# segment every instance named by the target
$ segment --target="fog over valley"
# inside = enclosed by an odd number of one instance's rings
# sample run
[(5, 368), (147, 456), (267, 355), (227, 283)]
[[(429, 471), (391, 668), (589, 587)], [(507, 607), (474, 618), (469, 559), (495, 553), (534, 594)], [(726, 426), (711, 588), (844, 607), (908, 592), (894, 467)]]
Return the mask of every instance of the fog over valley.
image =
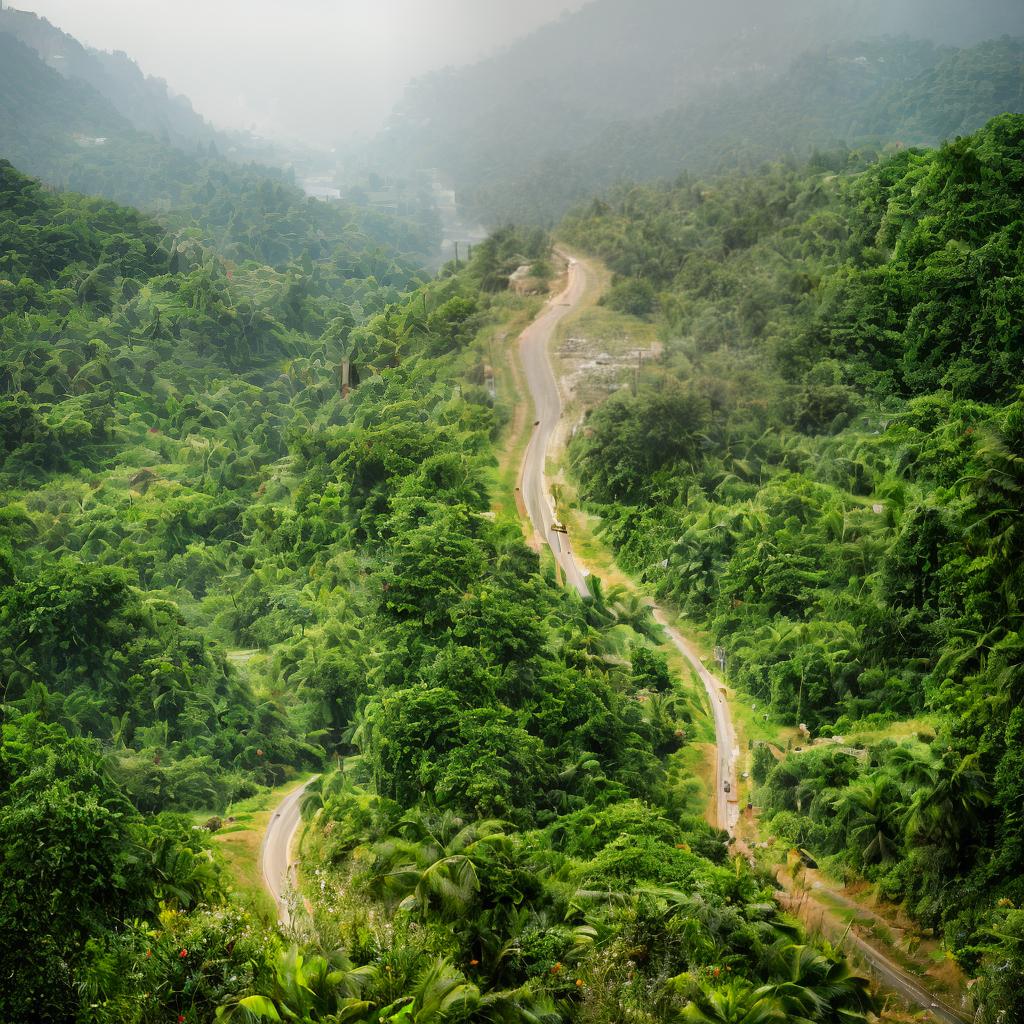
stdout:
[(323, 146), (334, 145), (353, 134), (368, 134), (378, 129), (410, 78), (445, 66), (472, 63), (567, 10), (579, 9), (584, 0), (383, 0), (371, 3), (364, 0), (187, 0), (169, 5), (143, 0), (23, 0), (13, 6), (37, 12), (87, 45), (129, 53), (148, 74), (166, 79), (174, 92), (189, 96), (196, 108), (220, 127), (253, 129), (261, 133)]

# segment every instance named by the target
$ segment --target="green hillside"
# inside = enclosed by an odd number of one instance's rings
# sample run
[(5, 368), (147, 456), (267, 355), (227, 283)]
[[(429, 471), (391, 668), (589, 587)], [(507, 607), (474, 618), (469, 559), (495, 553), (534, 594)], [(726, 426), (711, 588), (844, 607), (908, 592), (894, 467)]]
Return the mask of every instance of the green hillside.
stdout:
[[(728, 652), (731, 679), (786, 722), (806, 722), (818, 736), (842, 735), (863, 726), (928, 715), (937, 730), (912, 743), (878, 745), (863, 768), (837, 754), (788, 761), (768, 776), (761, 796), (772, 830), (860, 872), (929, 927), (939, 928), (969, 970), (993, 943), (1009, 956), (1019, 913), (1020, 900), (1021, 656), (1021, 406), (1024, 118), (1008, 115), (938, 151), (908, 151), (863, 171), (836, 166), (769, 167), (758, 174), (618, 190), (568, 218), (561, 231), (575, 244), (604, 256), (619, 275), (608, 302), (658, 319), (668, 355), (635, 398), (618, 395), (596, 411), (572, 450), (577, 473), (623, 562), (710, 630)], [(663, 424), (680, 425), (666, 442)]]

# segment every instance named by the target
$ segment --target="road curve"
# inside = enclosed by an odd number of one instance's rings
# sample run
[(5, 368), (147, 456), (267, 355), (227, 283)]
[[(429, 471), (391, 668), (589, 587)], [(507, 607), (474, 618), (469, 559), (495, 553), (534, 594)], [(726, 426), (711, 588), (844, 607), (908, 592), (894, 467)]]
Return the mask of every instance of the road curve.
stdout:
[[(708, 670), (692, 647), (668, 621), (663, 611), (658, 606), (651, 604), (652, 614), (673, 644), (692, 666), (704, 685), (708, 698), (714, 723), (716, 740), (716, 772), (715, 777), (716, 797), (713, 823), (734, 837), (739, 819), (738, 791), (736, 772), (739, 751), (737, 746), (725, 688), (721, 681)], [(726, 782), (730, 788), (726, 792)]]
[[(577, 563), (567, 534), (554, 530), (555, 515), (545, 473), (546, 456), (562, 414), (561, 397), (550, 359), (549, 348), (556, 327), (562, 319), (580, 305), (587, 288), (588, 274), (586, 264), (560, 253), (568, 262), (568, 282), (563, 292), (549, 301), (540, 314), (520, 336), (520, 354), (535, 411), (536, 422), (520, 475), (521, 496), (537, 537), (549, 546), (568, 584), (584, 597), (588, 596), (585, 571)], [(733, 834), (738, 820), (736, 765), (737, 755), (731, 719), (722, 684), (708, 671), (692, 648), (669, 623), (660, 608), (652, 606), (654, 617), (666, 630), (674, 645), (693, 666), (706, 688), (715, 725), (717, 753), (716, 788), (713, 823)], [(727, 781), (731, 790), (728, 794), (724, 788)]]
[(290, 912), (285, 897), (292, 878), (293, 861), (291, 855), (291, 846), (301, 821), (300, 804), (302, 796), (308, 786), (315, 779), (310, 779), (289, 793), (275, 809), (265, 832), (261, 850), (261, 867), (264, 884), (277, 905), (280, 923), (287, 925), (290, 921)]

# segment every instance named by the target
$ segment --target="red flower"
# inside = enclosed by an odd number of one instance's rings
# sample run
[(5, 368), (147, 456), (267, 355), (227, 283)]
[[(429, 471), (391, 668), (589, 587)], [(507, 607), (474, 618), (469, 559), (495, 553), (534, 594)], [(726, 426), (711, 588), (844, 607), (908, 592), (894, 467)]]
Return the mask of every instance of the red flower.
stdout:
[(152, 954), (151, 949), (147, 949), (146, 954), (146, 958), (150, 958)]
[(186, 1019), (183, 1015), (179, 1014), (177, 1020), (178, 1020), (178, 1024), (184, 1024), (184, 1023)]
[(179, 957), (183, 959), (187, 957), (188, 953), (187, 949), (183, 948), (182, 948), (179, 954)]

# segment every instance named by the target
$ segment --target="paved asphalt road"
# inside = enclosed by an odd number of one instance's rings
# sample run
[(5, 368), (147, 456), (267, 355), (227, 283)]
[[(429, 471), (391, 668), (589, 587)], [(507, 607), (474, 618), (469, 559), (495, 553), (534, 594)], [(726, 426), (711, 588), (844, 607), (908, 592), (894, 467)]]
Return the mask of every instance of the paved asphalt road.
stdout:
[[(674, 645), (690, 663), (705, 686), (714, 721), (716, 740), (716, 801), (715, 824), (734, 837), (739, 819), (738, 791), (736, 767), (738, 759), (738, 751), (728, 703), (722, 682), (708, 670), (690, 645), (668, 621), (661, 609), (652, 605), (653, 617), (663, 628)], [(725, 788), (725, 782), (729, 782), (729, 792)]]
[(550, 441), (558, 426), (562, 411), (560, 396), (549, 358), (548, 348), (556, 325), (580, 303), (587, 286), (587, 273), (583, 264), (572, 260), (569, 265), (568, 284), (563, 292), (548, 302), (539, 316), (520, 336), (520, 351), (528, 386), (534, 402), (536, 423), (524, 460), (520, 481), (522, 498), (536, 533), (541, 541), (549, 545), (568, 583), (583, 597), (588, 595), (584, 574), (577, 565), (570, 546), (568, 535), (552, 529), (556, 521), (545, 474), (545, 463)]
[[(585, 572), (577, 564), (567, 535), (551, 529), (556, 520), (545, 474), (545, 458), (562, 414), (561, 399), (549, 356), (549, 349), (556, 325), (579, 305), (587, 289), (588, 273), (585, 263), (570, 259), (568, 285), (562, 293), (549, 301), (535, 321), (520, 336), (520, 353), (535, 410), (536, 425), (524, 460), (520, 482), (522, 497), (537, 536), (550, 546), (568, 584), (584, 597), (588, 596)], [(715, 824), (734, 836), (739, 818), (736, 768), (738, 753), (729, 707), (721, 681), (707, 669), (691, 646), (669, 623), (661, 609), (652, 604), (653, 617), (662, 625), (671, 641), (694, 668), (705, 686), (714, 719), (717, 750)], [(926, 1009), (946, 1024), (966, 1024), (968, 1019), (942, 1004), (884, 954), (851, 931), (848, 936), (882, 983), (915, 1005)], [(731, 792), (724, 789), (727, 781)]]
[(287, 795), (274, 811), (265, 833), (261, 851), (261, 865), (265, 885), (277, 904), (280, 922), (285, 925), (289, 924), (290, 914), (285, 896), (292, 880), (291, 874), (294, 862), (291, 857), (292, 842), (300, 824), (300, 804), (303, 793), (313, 779), (310, 779)]
[[(552, 529), (555, 519), (544, 468), (549, 446), (562, 414), (561, 398), (549, 356), (549, 349), (554, 331), (559, 322), (579, 305), (587, 289), (588, 273), (585, 263), (570, 259), (568, 284), (565, 290), (549, 302), (538, 317), (520, 336), (520, 351), (528, 386), (534, 403), (536, 423), (524, 461), (520, 484), (525, 505), (536, 534), (549, 545), (569, 585), (584, 597), (588, 596), (584, 571), (578, 565), (572, 551), (568, 535)], [(715, 824), (733, 834), (738, 818), (735, 741), (728, 705), (722, 694), (722, 684), (709, 672), (689, 645), (667, 622), (663, 613), (655, 607), (654, 616), (666, 629), (668, 636), (701, 677), (707, 691), (715, 724), (718, 755), (716, 784), (717, 792)], [(730, 793), (724, 790), (728, 780)]]

